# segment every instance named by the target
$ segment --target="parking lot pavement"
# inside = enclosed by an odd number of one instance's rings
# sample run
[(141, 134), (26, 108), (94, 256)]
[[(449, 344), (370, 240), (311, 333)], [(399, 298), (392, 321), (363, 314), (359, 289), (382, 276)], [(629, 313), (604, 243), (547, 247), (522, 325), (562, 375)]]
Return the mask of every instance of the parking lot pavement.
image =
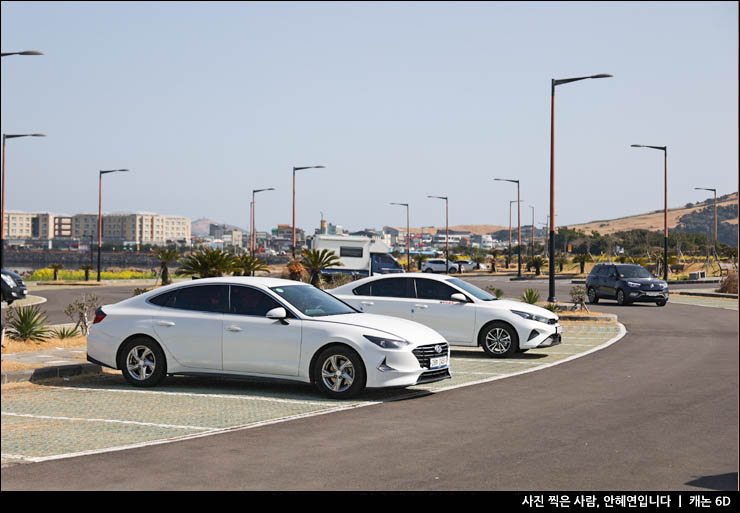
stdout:
[(607, 346), (625, 333), (622, 324), (610, 322), (564, 322), (563, 344), (548, 349), (532, 350), (509, 359), (490, 359), (480, 349), (452, 347), (452, 379), (426, 385), (394, 390), (368, 390), (355, 401), (334, 401), (319, 396), (311, 386), (299, 384), (213, 378), (169, 377), (162, 386), (153, 389), (140, 389), (129, 386), (118, 372), (33, 383), (7, 385), (2, 387), (2, 465), (47, 460), (169, 442), (321, 414), (414, 397), (503, 378), (544, 368)]

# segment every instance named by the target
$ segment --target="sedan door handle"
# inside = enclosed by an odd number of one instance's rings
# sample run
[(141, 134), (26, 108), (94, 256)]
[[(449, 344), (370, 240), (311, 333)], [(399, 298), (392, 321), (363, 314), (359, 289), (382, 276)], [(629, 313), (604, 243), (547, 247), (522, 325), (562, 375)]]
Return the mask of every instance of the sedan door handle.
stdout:
[(374, 304), (374, 302), (368, 301), (362, 301), (361, 304), (369, 306), (373, 306)]
[(175, 326), (175, 323), (171, 321), (158, 321), (157, 324), (161, 326), (172, 327), (170, 326)]
[(241, 332), (242, 330), (243, 329), (237, 326), (230, 326), (226, 328), (228, 331), (235, 332)]
[(416, 304), (413, 306), (422, 309), (427, 309), (428, 307), (428, 305), (422, 304)]

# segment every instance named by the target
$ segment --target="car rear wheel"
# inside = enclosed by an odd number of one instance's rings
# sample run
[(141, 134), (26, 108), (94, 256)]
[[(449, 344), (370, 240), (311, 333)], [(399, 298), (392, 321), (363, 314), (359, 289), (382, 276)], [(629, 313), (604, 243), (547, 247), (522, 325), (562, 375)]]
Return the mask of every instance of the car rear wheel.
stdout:
[(315, 360), (313, 376), (314, 383), (320, 392), (330, 398), (337, 399), (342, 399), (354, 397), (364, 390), (366, 382), (365, 368), (359, 355), (349, 347), (336, 345), (323, 350)]
[(148, 338), (138, 337), (129, 341), (122, 350), (119, 365), (124, 377), (129, 384), (140, 387), (152, 387), (161, 383), (166, 376), (166, 360), (163, 352), (157, 343)]
[(593, 304), (597, 304), (599, 300), (597, 293), (596, 295), (596, 291), (593, 287), (589, 287), (588, 290), (588, 295), (589, 303)]
[(482, 331), (479, 337), (479, 343), (488, 355), (495, 358), (506, 358), (517, 352), (519, 348), (518, 336), (515, 329), (506, 323), (500, 322), (494, 322), (485, 327)]
[(434, 271), (430, 268), (428, 267), (423, 271), (426, 273), (431, 273)]

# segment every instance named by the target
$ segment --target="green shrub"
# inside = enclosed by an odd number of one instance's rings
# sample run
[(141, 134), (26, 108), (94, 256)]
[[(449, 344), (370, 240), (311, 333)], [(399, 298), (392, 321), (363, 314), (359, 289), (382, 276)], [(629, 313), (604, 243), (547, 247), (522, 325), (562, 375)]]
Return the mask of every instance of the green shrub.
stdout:
[(8, 336), (12, 339), (26, 341), (42, 342), (51, 336), (51, 331), (47, 326), (47, 319), (45, 314), (40, 311), (38, 305), (31, 305), (33, 306), (10, 308), (8, 310), (7, 318)]
[(72, 338), (80, 336), (80, 333), (77, 327), (61, 327), (53, 330), (52, 329), (52, 333), (55, 338), (62, 339)]
[(537, 290), (532, 288), (527, 288), (522, 294), (522, 300), (526, 303), (531, 304), (535, 304), (540, 300), (540, 295)]
[(547, 304), (542, 307), (554, 313), (557, 313), (560, 309), (557, 303), (553, 303), (549, 302)]
[[(101, 271), (101, 280), (108, 280), (148, 279), (156, 278), (155, 274), (149, 271), (147, 272), (127, 270), (123, 270), (116, 272), (110, 271)], [(33, 272), (25, 281), (54, 281), (54, 270), (50, 268), (45, 268)], [(58, 280), (81, 281), (85, 279), (85, 270), (76, 271), (63, 269), (58, 271)]]
[(486, 290), (497, 298), (499, 299), (503, 298), (504, 294), (503, 290), (502, 289), (491, 286), (486, 286)]

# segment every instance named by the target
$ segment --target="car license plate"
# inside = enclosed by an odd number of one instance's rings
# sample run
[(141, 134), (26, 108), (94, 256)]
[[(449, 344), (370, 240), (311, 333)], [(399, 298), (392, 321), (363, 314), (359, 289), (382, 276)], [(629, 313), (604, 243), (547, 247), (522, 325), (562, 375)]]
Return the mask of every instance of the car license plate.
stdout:
[(648, 294), (646, 295), (651, 296), (658, 296), (663, 294), (660, 292), (650, 291), (646, 293)]
[(442, 356), (444, 357), (440, 357), (432, 358), (430, 360), (430, 369), (433, 369), (441, 367), (447, 366), (448, 362), (448, 357), (446, 356)]

